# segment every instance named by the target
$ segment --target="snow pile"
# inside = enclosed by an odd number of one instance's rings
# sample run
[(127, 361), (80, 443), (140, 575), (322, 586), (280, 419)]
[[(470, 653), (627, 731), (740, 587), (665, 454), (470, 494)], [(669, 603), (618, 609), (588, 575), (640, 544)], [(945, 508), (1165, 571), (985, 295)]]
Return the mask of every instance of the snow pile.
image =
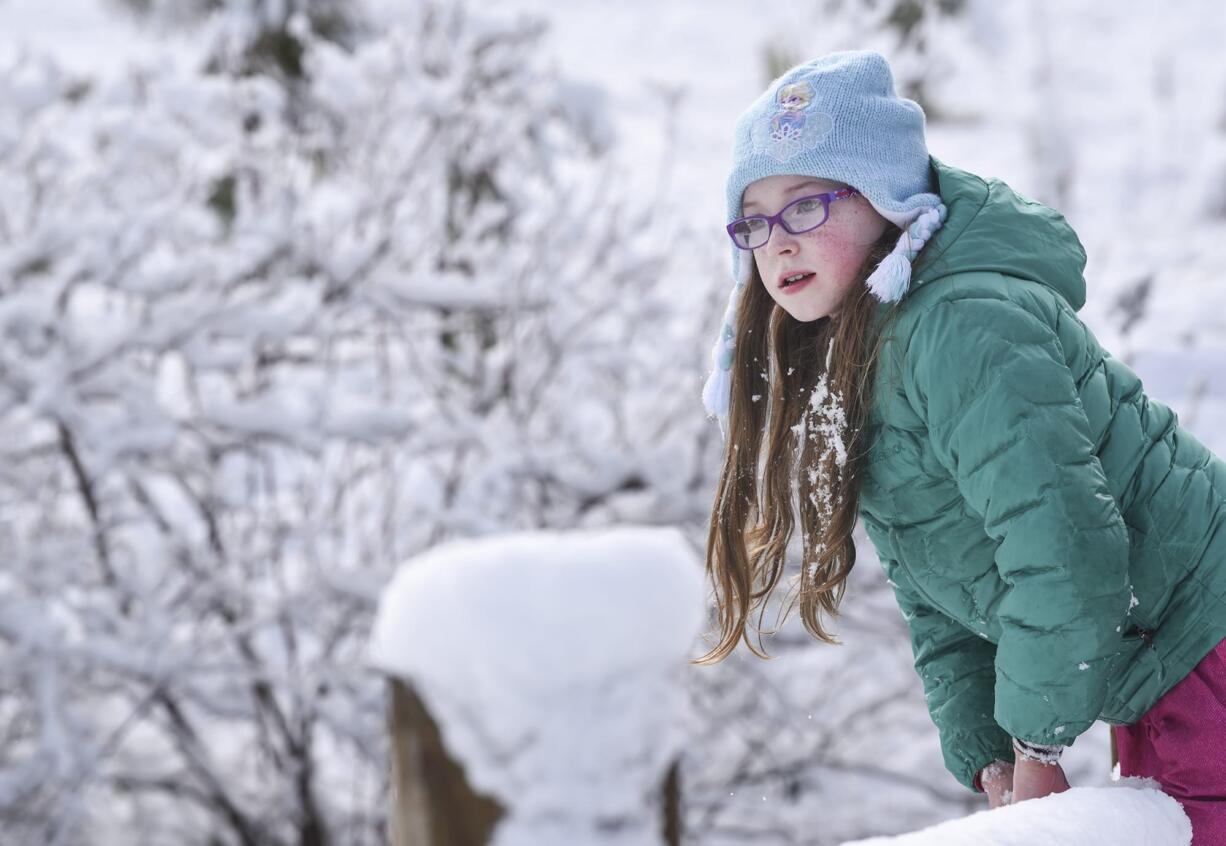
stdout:
[(1143, 778), (1125, 778), (1104, 787), (1075, 787), (1065, 792), (985, 811), (901, 836), (873, 838), (842, 844), (848, 846), (1010, 846), (1027, 846), (1038, 843), (1053, 846), (1186, 846), (1191, 843), (1191, 824), (1178, 802), (1158, 789), (1155, 780)]
[[(381, 599), (369, 649), (370, 663), (387, 673), (410, 680), (439, 724), (447, 748), (463, 766), (474, 789), (495, 796), (509, 812), (494, 835), (496, 844), (658, 843), (655, 813), (643, 803), (657, 798), (661, 777), (677, 753), (681, 737), (675, 718), (681, 704), (680, 674), (704, 618), (703, 569), (681, 533), (672, 528), (623, 527), (565, 532), (524, 532), (442, 544), (403, 564)], [(599, 831), (598, 820), (622, 822)]]

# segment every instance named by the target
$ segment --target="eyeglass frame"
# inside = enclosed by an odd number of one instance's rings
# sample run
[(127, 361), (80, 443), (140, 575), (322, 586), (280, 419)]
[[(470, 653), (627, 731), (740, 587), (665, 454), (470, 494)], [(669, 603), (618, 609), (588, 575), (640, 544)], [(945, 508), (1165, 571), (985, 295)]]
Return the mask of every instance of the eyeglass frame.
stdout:
[[(774, 215), (757, 214), (740, 217), (728, 224), (725, 229), (736, 247), (743, 250), (750, 251), (766, 245), (769, 241), (775, 225), (780, 224), (787, 233), (795, 235), (811, 231), (825, 224), (830, 218), (830, 204), (838, 200), (860, 195), (857, 189), (849, 187), (834, 191), (800, 197), (788, 203)], [(815, 199), (822, 200), (825, 216), (819, 224), (794, 232), (783, 219), (784, 213), (793, 206), (802, 202)], [(737, 242), (733, 229), (743, 221), (763, 218), (768, 224), (766, 239), (756, 247), (745, 247)]]

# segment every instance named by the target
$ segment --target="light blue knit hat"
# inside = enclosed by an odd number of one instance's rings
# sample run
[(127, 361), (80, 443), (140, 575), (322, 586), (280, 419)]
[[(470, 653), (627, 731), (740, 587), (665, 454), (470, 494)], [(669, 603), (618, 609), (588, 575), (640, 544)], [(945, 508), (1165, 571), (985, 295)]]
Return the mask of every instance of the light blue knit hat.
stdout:
[[(946, 208), (932, 188), (922, 108), (914, 101), (896, 96), (890, 67), (883, 55), (870, 51), (839, 51), (797, 65), (780, 76), (739, 117), (734, 128), (733, 167), (727, 179), (727, 223), (742, 215), (742, 193), (751, 182), (775, 174), (796, 174), (843, 182), (857, 189), (881, 215), (904, 230), (896, 246), (865, 281), (871, 292), (884, 303), (901, 299), (910, 285), (911, 261), (946, 218)], [(753, 256), (731, 244), (734, 284), (712, 353), (713, 368), (703, 389), (703, 401), (709, 415), (725, 421), (730, 398), (736, 307), (740, 294), (752, 277)]]

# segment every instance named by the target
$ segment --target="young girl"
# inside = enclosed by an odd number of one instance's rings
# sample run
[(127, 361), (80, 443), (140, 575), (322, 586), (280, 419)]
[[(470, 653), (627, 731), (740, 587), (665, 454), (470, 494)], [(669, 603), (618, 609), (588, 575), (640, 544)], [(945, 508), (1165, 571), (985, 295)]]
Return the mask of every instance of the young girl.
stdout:
[(1226, 465), (1180, 425), (1170, 408), (1146, 396), (1136, 375), (1102, 348), (1075, 313), (1085, 304), (1084, 248), (1060, 213), (927, 155), (921, 107), (896, 95), (887, 61), (873, 52), (837, 52), (797, 66), (773, 82), (738, 120), (727, 194), (735, 282), (702, 398), (728, 440), (708, 540), (708, 566), (720, 605), (721, 641), (699, 663), (721, 660), (744, 638), (748, 614), (767, 600), (781, 575), (795, 514), (802, 525), (803, 556), (798, 595), (804, 625), (815, 637), (834, 644), (817, 614), (835, 615), (855, 556), (852, 529), (862, 519), (908, 624), (914, 658), (949, 771), (968, 788), (987, 793), (990, 807), (1067, 790), (1059, 753), (1099, 718), (1114, 726), (1122, 775), (1152, 776), (1186, 808), (1199, 844), (1226, 844)]

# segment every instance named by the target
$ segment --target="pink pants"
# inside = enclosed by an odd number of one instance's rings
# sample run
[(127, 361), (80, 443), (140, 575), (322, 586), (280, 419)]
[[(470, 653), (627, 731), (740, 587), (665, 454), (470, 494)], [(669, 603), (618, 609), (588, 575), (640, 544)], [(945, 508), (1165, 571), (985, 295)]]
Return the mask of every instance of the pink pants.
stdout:
[(1192, 846), (1223, 846), (1226, 842), (1226, 640), (1223, 640), (1134, 724), (1114, 727), (1121, 776), (1153, 777), (1166, 793), (1180, 802), (1193, 826)]

